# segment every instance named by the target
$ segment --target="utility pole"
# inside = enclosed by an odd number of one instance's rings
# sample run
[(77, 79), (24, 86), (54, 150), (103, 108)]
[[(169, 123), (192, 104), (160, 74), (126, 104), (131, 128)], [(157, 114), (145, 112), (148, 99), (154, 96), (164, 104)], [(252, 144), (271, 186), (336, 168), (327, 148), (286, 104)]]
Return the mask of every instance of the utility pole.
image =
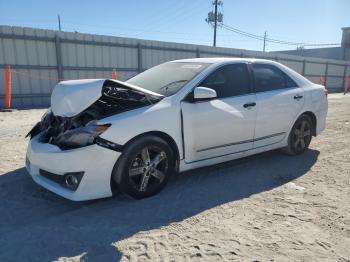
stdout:
[(211, 11), (208, 13), (208, 17), (205, 20), (207, 23), (212, 25), (214, 29), (213, 45), (215, 48), (216, 44), (216, 38), (218, 22), (220, 26), (223, 22), (223, 14), (220, 12), (218, 12), (218, 6), (222, 5), (222, 1), (220, 0), (213, 0), (212, 4), (216, 7), (214, 7), (214, 11), (215, 12)]
[(60, 16), (58, 13), (58, 19), (59, 31), (61, 31), (61, 25)]
[(214, 25), (214, 33), (213, 46), (216, 47), (216, 38), (217, 22), (217, 10), (218, 0), (215, 0), (215, 15), (214, 20), (215, 18)]
[(263, 52), (265, 52), (266, 46), (267, 30), (266, 32), (265, 30), (264, 35), (263, 48)]

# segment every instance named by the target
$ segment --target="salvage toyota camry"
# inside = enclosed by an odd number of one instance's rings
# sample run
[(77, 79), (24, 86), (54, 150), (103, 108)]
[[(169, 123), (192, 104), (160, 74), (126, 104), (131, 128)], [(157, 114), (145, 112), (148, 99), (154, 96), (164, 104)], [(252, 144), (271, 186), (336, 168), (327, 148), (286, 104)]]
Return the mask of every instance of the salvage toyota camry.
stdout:
[(121, 191), (137, 199), (154, 195), (164, 187), (174, 173), (223, 162), (266, 151), (281, 148), (290, 155), (302, 154), (308, 147), (313, 136), (317, 135), (324, 129), (328, 105), (327, 98), (327, 90), (322, 86), (313, 83), (284, 65), (269, 60), (223, 58), (199, 58), (168, 62), (154, 67), (139, 74), (125, 82), (107, 79), (77, 80), (60, 82), (53, 90), (51, 98), (51, 107), (29, 133), (30, 138), (26, 158), (26, 168), (36, 182), (49, 190), (69, 199), (78, 201), (112, 196), (114, 190)]

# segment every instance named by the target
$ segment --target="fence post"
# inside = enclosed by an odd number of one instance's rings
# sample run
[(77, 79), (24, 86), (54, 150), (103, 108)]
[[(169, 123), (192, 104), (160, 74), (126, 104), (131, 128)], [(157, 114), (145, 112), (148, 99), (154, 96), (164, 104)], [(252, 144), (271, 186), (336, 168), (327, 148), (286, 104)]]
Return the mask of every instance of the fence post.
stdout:
[(198, 47), (196, 50), (196, 57), (199, 58), (200, 58), (200, 51)]
[(138, 65), (138, 73), (141, 73), (142, 71), (142, 47), (140, 43), (137, 44), (137, 49)]
[(306, 61), (304, 58), (302, 68), (302, 75), (305, 76), (306, 65)]
[(5, 110), (10, 110), (11, 106), (11, 75), (10, 66), (8, 66), (6, 67), (5, 80)]
[(57, 67), (58, 78), (60, 81), (63, 80), (62, 60), (61, 51), (61, 44), (60, 39), (58, 35), (56, 35), (55, 38), (55, 49), (56, 53)]
[(324, 86), (328, 85), (327, 84), (328, 69), (328, 62), (326, 62), (325, 72), (324, 77)]
[(347, 63), (344, 67), (343, 82), (343, 86), (344, 96), (347, 92), (347, 91), (349, 83), (348, 75), (347, 72), (348, 66)]

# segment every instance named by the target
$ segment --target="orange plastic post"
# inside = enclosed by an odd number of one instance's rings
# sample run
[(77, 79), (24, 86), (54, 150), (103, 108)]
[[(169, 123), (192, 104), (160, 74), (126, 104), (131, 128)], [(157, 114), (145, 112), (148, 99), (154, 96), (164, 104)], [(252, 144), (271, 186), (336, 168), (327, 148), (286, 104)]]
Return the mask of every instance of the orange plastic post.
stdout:
[(112, 79), (117, 80), (117, 74), (118, 76), (116, 69), (113, 69), (112, 72)]
[(320, 79), (320, 84), (324, 86), (325, 84), (325, 80), (323, 76), (321, 74)]
[(11, 75), (10, 66), (8, 66), (6, 67), (5, 86), (5, 107), (6, 109), (10, 109), (11, 107)]
[(343, 86), (344, 91), (344, 95), (347, 93), (349, 85), (349, 77), (346, 75), (344, 79), (344, 88)]

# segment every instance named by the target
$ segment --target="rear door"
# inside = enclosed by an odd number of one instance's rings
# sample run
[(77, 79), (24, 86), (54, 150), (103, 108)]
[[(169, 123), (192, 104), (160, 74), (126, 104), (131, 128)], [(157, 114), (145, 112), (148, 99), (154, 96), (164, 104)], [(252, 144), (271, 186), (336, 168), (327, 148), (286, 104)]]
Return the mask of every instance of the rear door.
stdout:
[(213, 89), (217, 92), (217, 98), (207, 101), (195, 101), (190, 98), (192, 94), (184, 101), (181, 104), (183, 119), (183, 127), (185, 150), (185, 158), (186, 162), (190, 162), (202, 160), (234, 153), (252, 149), (256, 115), (256, 101), (255, 96), (252, 92), (250, 77), (247, 65), (243, 63), (237, 63), (223, 66), (208, 76), (203, 82), (197, 85)]
[(289, 132), (291, 127), (297, 116), (302, 110), (304, 102), (304, 92), (287, 74), (277, 67), (271, 64), (253, 63), (251, 67), (254, 76), (255, 84), (255, 89), (257, 100), (257, 117), (255, 131), (254, 148), (256, 148), (280, 142)]

